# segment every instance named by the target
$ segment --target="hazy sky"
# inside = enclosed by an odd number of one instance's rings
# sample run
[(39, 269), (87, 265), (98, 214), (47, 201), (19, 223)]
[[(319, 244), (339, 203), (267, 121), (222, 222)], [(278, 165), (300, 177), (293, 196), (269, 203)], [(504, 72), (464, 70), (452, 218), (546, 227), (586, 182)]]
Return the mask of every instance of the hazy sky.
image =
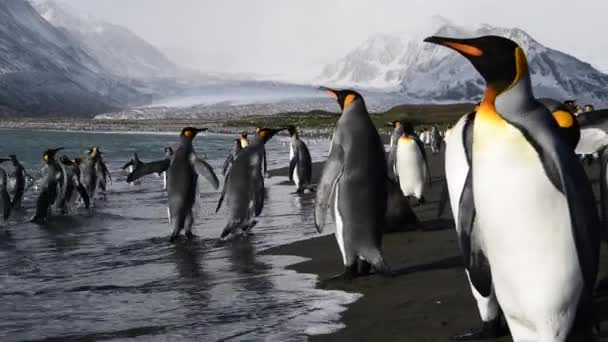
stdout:
[(158, 47), (178, 64), (208, 71), (301, 76), (312, 73), (318, 74), (322, 65), (333, 61), (375, 33), (418, 32), (428, 27), (429, 20), (435, 15), (440, 15), (461, 26), (473, 26), (482, 23), (508, 27), (521, 27), (543, 44), (566, 52), (591, 63), (604, 71), (608, 71), (608, 39), (603, 38), (608, 31), (608, 21), (604, 19), (608, 11), (608, 0), (579, 0), (575, 2), (559, 0), (379, 0), (371, 1), (345, 0), (87, 0), (61, 0), (77, 10), (90, 13), (107, 21), (125, 26)]

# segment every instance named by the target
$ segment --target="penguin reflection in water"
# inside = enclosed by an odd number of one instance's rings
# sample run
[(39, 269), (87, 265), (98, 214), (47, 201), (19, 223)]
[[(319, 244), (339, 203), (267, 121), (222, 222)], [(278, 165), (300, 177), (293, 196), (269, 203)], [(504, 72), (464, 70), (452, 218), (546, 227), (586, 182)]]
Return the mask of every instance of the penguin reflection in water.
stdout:
[(228, 221), (221, 235), (220, 241), (227, 239), (229, 236), (248, 231), (258, 223), (252, 217), (257, 217), (261, 214), (264, 204), (264, 178), (262, 173), (265, 150), (264, 145), (276, 134), (281, 131), (285, 130), (285, 128), (280, 129), (262, 128), (257, 130), (254, 141), (241, 150), (234, 160), (226, 178), (216, 210), (217, 213), (225, 199), (229, 214)]
[(194, 223), (193, 207), (195, 203), (198, 176), (206, 179), (216, 190), (219, 186), (219, 182), (211, 166), (205, 161), (197, 157), (192, 142), (198, 133), (208, 130), (191, 127), (186, 127), (181, 132), (178, 146), (171, 159), (166, 159), (154, 162), (138, 164), (133, 172), (128, 175), (126, 181), (129, 183), (148, 174), (167, 172), (167, 190), (169, 206), (168, 211), (169, 221), (173, 228), (170, 240), (172, 243), (178, 237), (181, 231), (185, 229), (185, 235), (189, 238), (195, 237), (191, 230)]
[[(493, 292), (503, 311), (514, 341), (593, 341), (593, 291), (598, 268), (600, 226), (589, 181), (573, 150), (571, 141), (565, 139), (560, 127), (547, 108), (534, 98), (525, 53), (515, 42), (498, 36), (487, 36), (471, 39), (429, 37), (425, 41), (450, 47), (466, 57), (487, 82), (485, 94), (474, 118), (463, 127), (464, 148), (471, 167), (461, 179), (462, 185), (457, 184), (450, 191), (458, 200), (457, 220), (460, 244), (471, 284), (476, 292), (486, 297)], [(460, 187), (460, 195), (453, 192)]]
[(315, 225), (321, 234), (326, 223), (326, 216), (329, 209), (333, 214), (336, 227), (335, 235), (340, 249), (345, 270), (339, 277), (348, 280), (360, 275), (369, 274), (372, 265), (376, 272), (386, 275), (393, 275), (385, 262), (381, 250), (382, 237), (387, 207), (387, 163), (383, 144), (365, 106), (364, 100), (360, 94), (351, 90), (336, 90), (322, 87), (320, 88), (336, 99), (342, 111), (340, 118), (337, 123), (331, 145), (328, 159), (325, 163), (317, 190), (315, 205)]

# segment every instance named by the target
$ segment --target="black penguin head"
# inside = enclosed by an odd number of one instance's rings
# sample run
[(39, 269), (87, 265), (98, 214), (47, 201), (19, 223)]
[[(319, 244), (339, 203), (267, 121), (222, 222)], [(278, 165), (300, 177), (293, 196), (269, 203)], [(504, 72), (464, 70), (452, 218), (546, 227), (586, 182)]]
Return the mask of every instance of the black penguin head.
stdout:
[(18, 160), (17, 161), (17, 156), (15, 154), (11, 154), (10, 156), (9, 154), (9, 158), (14, 162), (17, 162)]
[[(164, 150), (165, 154), (170, 156), (173, 155), (174, 152), (172, 148), (168, 146), (164, 148)], [(137, 159), (137, 156), (138, 155), (134, 154), (136, 157)]]
[(294, 125), (290, 125), (284, 128), (288, 131), (288, 132), (290, 136), (294, 136), (295, 134), (297, 137), (297, 129)]
[(269, 140), (276, 134), (286, 129), (284, 128), (277, 129), (267, 128), (256, 128), (256, 134), (259, 139), (265, 143)]
[(63, 150), (63, 147), (59, 147), (61, 148), (53, 149), (48, 149), (45, 151), (44, 152), (42, 157), (45, 162), (49, 162), (54, 160), (55, 156), (58, 151)]
[(90, 147), (87, 153), (90, 157), (95, 158), (102, 154), (98, 146), (93, 146), (91, 147)]
[(466, 39), (460, 39), (434, 36), (426, 38), (424, 41), (445, 46), (455, 50), (468, 59), (486, 81), (488, 88), (494, 89), (497, 95), (504, 91), (517, 82), (528, 72), (527, 61), (525, 54), (521, 48), (513, 41), (503, 37), (490, 35), (476, 38)]
[(82, 159), (78, 158), (75, 158), (71, 161), (76, 165), (80, 165), (82, 163)]
[(584, 106), (584, 110), (585, 112), (589, 112), (594, 111), (594, 106), (590, 104), (588, 104)]
[(62, 155), (60, 158), (60, 162), (64, 164), (65, 165), (72, 165), (73, 163), (73, 161), (65, 155)]
[(242, 147), (241, 140), (240, 138), (236, 138), (238, 139), (234, 139), (234, 145), (238, 147)]
[(249, 133), (246, 131), (244, 131), (240, 133), (240, 137), (241, 139), (245, 139), (246, 140), (248, 136)]
[(358, 100), (364, 102), (363, 98), (360, 94), (353, 90), (347, 89), (342, 90), (327, 88), (329, 87), (319, 87), (319, 89), (324, 91), (327, 93), (337, 101), (342, 111), (349, 107), (352, 103)]
[(205, 128), (185, 127), (182, 131), (180, 135), (180, 136), (191, 140), (195, 138), (198, 133), (207, 131), (209, 129)]

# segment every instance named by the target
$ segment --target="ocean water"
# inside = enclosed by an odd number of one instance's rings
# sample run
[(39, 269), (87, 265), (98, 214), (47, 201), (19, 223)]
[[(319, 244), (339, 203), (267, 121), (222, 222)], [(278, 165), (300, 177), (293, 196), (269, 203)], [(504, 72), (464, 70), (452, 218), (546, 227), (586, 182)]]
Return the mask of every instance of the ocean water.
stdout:
[[(136, 150), (143, 161), (162, 159), (164, 146), (175, 146), (178, 134), (130, 134), (0, 130), (0, 155), (17, 154), (30, 173), (35, 174), (42, 168), (41, 152), (48, 147), (66, 147), (65, 154), (76, 156), (92, 145), (100, 145), (113, 177), (106, 201), (96, 200), (93, 210), (78, 209), (65, 216), (55, 216), (45, 227), (26, 222), (33, 214), (36, 192), (27, 190), (23, 210), (16, 212), (0, 228), (0, 341), (70, 341), (74, 340), (139, 341), (304, 341), (308, 334), (330, 332), (340, 327), (339, 314), (358, 295), (314, 289), (315, 277), (286, 270), (285, 266), (302, 260), (296, 257), (259, 255), (263, 249), (315, 236), (311, 195), (301, 197), (293, 194), (294, 186), (280, 185), (287, 177), (274, 177), (267, 180), (268, 199), (252, 235), (215, 246), (225, 222), (223, 212), (213, 213), (220, 193), (203, 183), (195, 210), (197, 216), (193, 231), (198, 237), (191, 241), (182, 240), (174, 244), (168, 242), (170, 229), (166, 213), (166, 197), (161, 178), (151, 175), (137, 185), (128, 185), (120, 168)], [(205, 155), (222, 180), (220, 169), (235, 137), (226, 135), (202, 134), (195, 139), (195, 148), (199, 155)], [(276, 137), (266, 145), (270, 169), (288, 166), (288, 137)], [(329, 145), (327, 141), (308, 141), (314, 161), (325, 159)], [(13, 171), (9, 164), (4, 164), (6, 171)]]

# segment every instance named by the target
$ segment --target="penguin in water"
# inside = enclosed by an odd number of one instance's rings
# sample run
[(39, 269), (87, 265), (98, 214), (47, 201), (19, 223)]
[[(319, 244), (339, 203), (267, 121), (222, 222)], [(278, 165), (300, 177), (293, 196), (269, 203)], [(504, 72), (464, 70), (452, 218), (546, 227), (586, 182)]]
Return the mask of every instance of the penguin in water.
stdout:
[(12, 206), (10, 197), (8, 191), (7, 187), (8, 183), (8, 179), (6, 171), (2, 168), (0, 168), (0, 207), (2, 211), (2, 217), (4, 221), (8, 220), (10, 215)]
[(413, 126), (409, 123), (403, 122), (401, 125), (401, 134), (397, 141), (396, 156), (394, 166), (394, 170), (395, 178), (404, 196), (408, 197), (410, 196), (415, 198), (418, 204), (425, 203), (423, 192), (425, 183), (430, 184), (430, 171), (424, 145), (415, 133)]
[(225, 198), (229, 213), (228, 221), (220, 237), (220, 241), (227, 239), (230, 235), (242, 232), (247, 232), (258, 223), (252, 217), (257, 217), (261, 214), (264, 203), (264, 178), (262, 172), (262, 161), (265, 151), (264, 145), (276, 134), (281, 131), (285, 130), (285, 128), (278, 129), (262, 128), (257, 130), (256, 136), (253, 142), (242, 149), (237, 158), (235, 158), (225, 180), (221, 195), (216, 208), (216, 213), (219, 211)]
[(434, 155), (439, 154), (441, 147), (442, 140), (443, 140), (439, 131), (439, 130), (436, 125), (433, 125), (430, 134), (430, 140), (431, 150)]
[(223, 165), (222, 173), (225, 177), (231, 166), (233, 161), (243, 148), (242, 145), (241, 138), (236, 138), (238, 139), (234, 139), (233, 148), (231, 152), (226, 159)]
[(51, 207), (58, 197), (64, 195), (58, 192), (64, 183), (64, 175), (61, 167), (55, 158), (57, 152), (63, 149), (62, 147), (55, 149), (49, 149), (44, 152), (42, 157), (46, 165), (46, 175), (41, 184), (40, 191), (36, 204), (36, 211), (34, 216), (30, 221), (36, 223), (44, 223), (48, 218)]
[(86, 159), (85, 159), (81, 176), (82, 176), (82, 181), (87, 193), (89, 196), (92, 202), (94, 202), (97, 193), (98, 181), (99, 174), (97, 170), (98, 161), (100, 156), (99, 153), (100, 153), (97, 147), (93, 147), (88, 150)]
[(391, 134), (390, 143), (389, 155), (388, 160), (388, 178), (397, 184), (397, 180), (395, 172), (396, 166), (397, 149), (397, 145), (398, 141), (402, 134), (403, 130), (401, 120), (393, 120), (395, 121), (385, 123), (384, 127), (394, 127), (393, 133)]
[(173, 243), (183, 229), (187, 238), (193, 238), (192, 227), (194, 223), (193, 207), (195, 203), (198, 177), (205, 178), (216, 190), (219, 186), (219, 182), (211, 166), (205, 161), (197, 157), (192, 143), (197, 134), (208, 130), (204, 128), (185, 127), (181, 132), (178, 146), (174, 153), (172, 158), (149, 163), (140, 164), (133, 172), (129, 174), (126, 181), (129, 183), (148, 174), (167, 172), (167, 190), (169, 206), (168, 211), (169, 220), (173, 227), (170, 241)]
[(108, 180), (112, 182), (111, 174), (108, 169), (103, 159), (103, 152), (100, 151), (99, 147), (97, 147), (98, 156), (97, 161), (95, 165), (95, 169), (97, 174), (98, 186), (97, 186), (102, 195), (104, 200), (106, 199), (107, 184)]
[(139, 158), (137, 153), (135, 152), (130, 160), (122, 166), (122, 170), (128, 173), (132, 173), (135, 168), (139, 165), (144, 163), (139, 159)]
[(13, 192), (13, 196), (10, 203), (12, 209), (20, 208), (25, 190), (28, 176), (29, 176), (23, 166), (18, 160), (16, 155), (12, 154), (7, 158), (1, 158), (0, 163), (2, 162), (11, 161), (13, 165), (14, 169), (15, 185)]
[(75, 196), (74, 190), (76, 189), (86, 208), (90, 209), (90, 200), (85, 188), (80, 179), (80, 168), (78, 160), (72, 160), (65, 155), (60, 158), (60, 165), (65, 176), (62, 191), (63, 195), (58, 206), (63, 213), (66, 213), (68, 208), (74, 201), (72, 200)]
[(598, 268), (599, 244), (599, 223), (590, 184), (582, 167), (550, 112), (534, 98), (525, 53), (516, 43), (503, 37), (487, 36), (470, 39), (459, 39), (433, 36), (424, 41), (445, 46), (455, 50), (469, 60), (486, 81), (486, 89), (473, 123), (464, 134), (470, 137), (471, 167), (466, 176), (459, 204), (473, 205), (475, 211), (459, 209), (460, 243), (471, 281), (479, 293), (485, 296), (493, 290), (504, 313), (514, 341), (590, 341), (594, 339), (592, 331), (592, 296)]
[(297, 188), (296, 192), (301, 195), (305, 190), (314, 191), (311, 186), (312, 170), (312, 162), (310, 153), (305, 143), (299, 139), (298, 133), (296, 127), (290, 124), (287, 129), (291, 138), (289, 154), (290, 161), (288, 174), (289, 180), (294, 182)]
[(338, 90), (320, 87), (337, 101), (342, 111), (333, 135), (328, 159), (325, 163), (317, 190), (315, 205), (315, 225), (319, 233), (323, 231), (326, 221), (327, 209), (331, 210), (334, 214), (336, 229), (335, 235), (342, 255), (342, 259), (345, 269), (344, 273), (338, 276), (346, 280), (369, 273), (371, 265), (379, 274), (392, 275), (391, 270), (385, 262), (381, 250), (382, 238), (387, 206), (387, 163), (383, 144), (365, 106), (364, 97), (352, 90)]
[[(171, 160), (174, 154), (174, 153), (173, 149), (169, 146), (168, 146), (164, 148), (165, 155), (165, 159)], [(167, 190), (167, 174), (168, 173), (164, 172), (161, 174), (163, 181), (163, 190)]]

